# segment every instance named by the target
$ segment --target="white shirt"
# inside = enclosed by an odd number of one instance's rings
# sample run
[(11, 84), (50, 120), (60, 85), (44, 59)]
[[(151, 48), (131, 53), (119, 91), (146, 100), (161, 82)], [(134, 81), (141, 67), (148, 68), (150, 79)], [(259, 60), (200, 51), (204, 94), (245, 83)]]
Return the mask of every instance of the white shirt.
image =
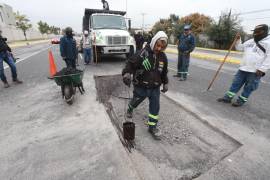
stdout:
[(236, 49), (239, 50), (244, 51), (244, 54), (240, 64), (240, 70), (248, 72), (256, 72), (256, 70), (261, 70), (259, 71), (265, 72), (270, 69), (270, 36), (267, 36), (267, 37), (259, 41), (259, 43), (261, 46), (265, 48), (266, 52), (265, 54), (256, 44), (254, 40), (255, 39), (251, 39), (242, 44), (240, 39), (236, 44)]
[(91, 36), (84, 36), (83, 34), (83, 48), (91, 48), (92, 44), (92, 42), (90, 41), (92, 41), (90, 37)]

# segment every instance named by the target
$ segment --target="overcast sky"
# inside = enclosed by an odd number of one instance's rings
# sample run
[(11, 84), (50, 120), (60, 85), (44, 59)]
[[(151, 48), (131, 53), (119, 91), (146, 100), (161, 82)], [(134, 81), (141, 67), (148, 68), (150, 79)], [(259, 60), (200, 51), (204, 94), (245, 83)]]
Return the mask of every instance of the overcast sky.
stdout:
[[(166, 1), (158, 0), (107, 0), (111, 10), (121, 10), (125, 11), (127, 6), (127, 14), (132, 20), (132, 27), (142, 27), (142, 20), (143, 18), (142, 13), (147, 13), (144, 17), (144, 23), (146, 27), (150, 27), (161, 18), (166, 18), (173, 13), (181, 17), (192, 13), (197, 12), (216, 18), (220, 15), (221, 11), (232, 9), (233, 13), (241, 13), (259, 10), (268, 9), (268, 11), (240, 16), (243, 20), (242, 24), (248, 33), (256, 24), (265, 23), (270, 25), (270, 1), (268, 0), (223, 0), (164, 0)], [(22, 14), (26, 14), (33, 24), (35, 24), (40, 20), (47, 22), (50, 25), (54, 25), (63, 28), (70, 25), (75, 31), (80, 32), (82, 25), (82, 17), (84, 12), (84, 8), (102, 8), (101, 0), (4, 0), (0, 1), (13, 7), (13, 11), (18, 11)]]

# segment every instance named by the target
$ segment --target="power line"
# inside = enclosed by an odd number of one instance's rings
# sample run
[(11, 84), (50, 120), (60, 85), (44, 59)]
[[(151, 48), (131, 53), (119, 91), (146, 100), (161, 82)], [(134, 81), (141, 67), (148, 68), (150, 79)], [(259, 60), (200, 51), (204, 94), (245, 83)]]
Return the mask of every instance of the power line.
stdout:
[[(259, 13), (266, 12), (270, 11), (270, 9), (261, 9), (261, 10), (248, 11), (246, 12), (230, 14), (233, 16), (240, 16), (250, 14), (255, 14)], [(218, 18), (221, 16), (216, 16), (212, 18), (216, 19), (214, 18)]]
[(260, 9), (262, 10), (257, 10), (251, 11), (240, 13), (233, 14), (233, 15), (242, 16), (240, 15), (253, 14), (260, 13), (270, 11), (270, 9)]

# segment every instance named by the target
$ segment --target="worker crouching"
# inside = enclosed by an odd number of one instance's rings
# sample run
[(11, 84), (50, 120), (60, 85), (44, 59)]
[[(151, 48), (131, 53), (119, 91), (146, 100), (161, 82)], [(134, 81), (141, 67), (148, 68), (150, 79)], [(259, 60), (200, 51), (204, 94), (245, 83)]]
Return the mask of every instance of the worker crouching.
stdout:
[(168, 42), (168, 37), (163, 31), (159, 31), (152, 39), (150, 44), (148, 44), (140, 51), (139, 51), (127, 61), (126, 65), (122, 72), (123, 78), (123, 82), (129, 87), (131, 83), (131, 75), (133, 76), (133, 80), (132, 80), (134, 88), (133, 97), (128, 105), (127, 116), (128, 118), (132, 118), (132, 114), (134, 109), (142, 102), (143, 102), (145, 98), (149, 98), (149, 104), (148, 127), (149, 125), (148, 131), (152, 134), (155, 139), (160, 139), (161, 133), (157, 127), (159, 116), (158, 116), (160, 108), (160, 87), (163, 83), (163, 88), (161, 91), (165, 93), (168, 89), (168, 79), (167, 75), (168, 71), (167, 67), (168, 65), (167, 57), (163, 51), (166, 49)]

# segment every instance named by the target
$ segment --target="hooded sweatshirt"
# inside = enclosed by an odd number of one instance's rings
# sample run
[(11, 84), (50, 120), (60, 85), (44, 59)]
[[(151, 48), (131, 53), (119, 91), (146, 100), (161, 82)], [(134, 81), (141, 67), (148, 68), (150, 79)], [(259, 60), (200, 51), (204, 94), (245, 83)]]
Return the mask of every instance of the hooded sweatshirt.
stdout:
[[(168, 37), (167, 36), (164, 32), (160, 31), (152, 38), (152, 39), (150, 44), (147, 44), (143, 49), (139, 51), (135, 54), (129, 59), (128, 60), (126, 65), (122, 72), (122, 76), (123, 75), (127, 73), (133, 74), (133, 85), (138, 87), (149, 88), (154, 88), (158, 87), (162, 84), (166, 84), (168, 83), (168, 79), (167, 75), (168, 71), (167, 66), (168, 68), (168, 63), (167, 58), (164, 52), (159, 52), (158, 54), (154, 54), (154, 47), (157, 41), (157, 40), (161, 39), (167, 42), (168, 41)], [(150, 68), (146, 69), (143, 62), (146, 60), (148, 60), (150, 65)]]

